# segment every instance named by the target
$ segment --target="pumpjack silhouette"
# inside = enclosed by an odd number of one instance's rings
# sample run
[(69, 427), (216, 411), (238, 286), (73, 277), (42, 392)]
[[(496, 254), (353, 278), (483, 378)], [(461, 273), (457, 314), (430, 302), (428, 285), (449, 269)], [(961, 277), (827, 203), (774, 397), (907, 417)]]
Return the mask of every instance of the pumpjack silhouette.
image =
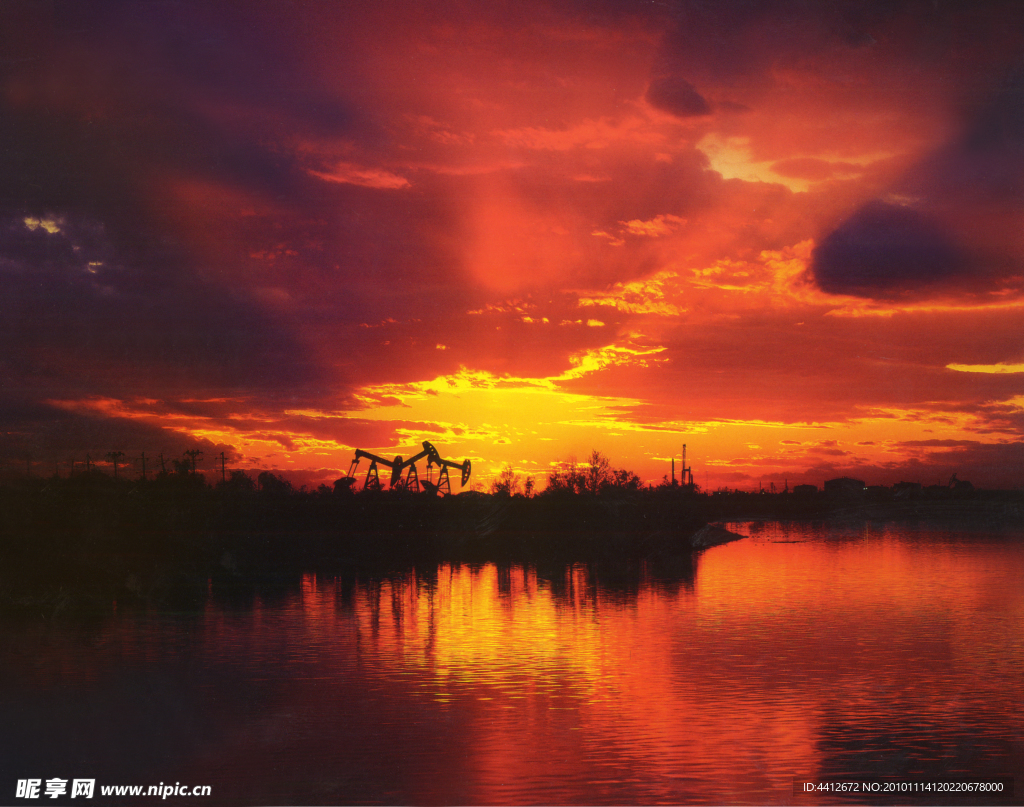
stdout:
[[(394, 489), (401, 489), (417, 492), (422, 491), (435, 496), (439, 494), (451, 495), (449, 469), (461, 470), (461, 486), (465, 486), (469, 481), (471, 473), (471, 461), (467, 459), (460, 463), (442, 458), (439, 453), (429, 441), (422, 441), (423, 450), (407, 459), (397, 456), (390, 460), (360, 449), (356, 449), (348, 474), (335, 482), (335, 489), (350, 490), (357, 480), (355, 474), (362, 459), (369, 459), (370, 463), (364, 483), (364, 489), (382, 489), (379, 470), (381, 466), (390, 470), (389, 488)], [(416, 463), (426, 458), (428, 468), (437, 465), (440, 469), (437, 482), (419, 479)]]

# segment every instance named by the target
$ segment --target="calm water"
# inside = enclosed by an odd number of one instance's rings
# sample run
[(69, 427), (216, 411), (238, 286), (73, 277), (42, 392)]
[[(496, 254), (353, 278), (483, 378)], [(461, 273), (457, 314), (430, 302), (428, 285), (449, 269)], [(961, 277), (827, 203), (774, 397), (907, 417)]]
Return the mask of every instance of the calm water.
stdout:
[(730, 526), (751, 536), (672, 566), (610, 576), (579, 566), (544, 576), (526, 567), (435, 567), (388, 579), (345, 580), (308, 574), (292, 588), (226, 597), (213, 588), (202, 612), (120, 611), (90, 622), (9, 621), (2, 625), (0, 803), (15, 803), (15, 781), (27, 777), (97, 778), (99, 784), (209, 783), (214, 791), (207, 804), (792, 803), (829, 802), (793, 796), (794, 778), (1013, 776), (1024, 789), (1024, 542), (1020, 534), (901, 527), (746, 524)]

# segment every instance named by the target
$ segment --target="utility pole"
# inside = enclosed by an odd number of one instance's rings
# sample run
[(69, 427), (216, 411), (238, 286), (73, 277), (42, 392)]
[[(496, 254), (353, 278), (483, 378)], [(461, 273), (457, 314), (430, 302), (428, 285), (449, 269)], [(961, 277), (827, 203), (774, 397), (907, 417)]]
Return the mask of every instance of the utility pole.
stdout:
[(226, 481), (226, 477), (225, 462), (226, 460), (224, 452), (222, 451), (219, 456), (221, 460), (222, 468), (222, 482)]
[(91, 471), (91, 456), (87, 453), (86, 458), (87, 473), (88, 475)]
[(142, 465), (142, 479), (145, 480), (147, 479), (146, 472), (146, 458), (144, 450), (140, 457)]
[(196, 467), (197, 457), (202, 457), (203, 451), (194, 449), (184, 452), (186, 456), (190, 457), (192, 464), (192, 471), (194, 475), (196, 472)]
[(120, 451), (112, 451), (107, 454), (107, 458), (112, 461), (114, 469), (114, 477), (116, 481), (118, 478), (118, 463), (120, 459), (124, 457), (124, 452)]

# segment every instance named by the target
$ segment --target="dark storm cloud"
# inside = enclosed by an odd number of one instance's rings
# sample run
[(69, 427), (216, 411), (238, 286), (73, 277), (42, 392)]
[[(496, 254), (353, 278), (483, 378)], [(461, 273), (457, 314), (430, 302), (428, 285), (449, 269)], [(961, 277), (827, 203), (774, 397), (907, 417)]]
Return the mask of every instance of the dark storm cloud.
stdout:
[[(344, 131), (353, 116), (335, 98), (319, 90), (317, 82), (297, 70), (293, 59), (226, 5), (95, 2), (65, 4), (54, 14), (48, 36), (31, 59), (7, 61), (3, 70), (6, 110), (0, 132), (7, 168), (0, 186), (3, 201), (20, 206), (79, 207), (116, 216), (132, 215), (131, 202), (147, 191), (146, 182), (155, 170), (170, 170), (223, 179), (275, 193), (297, 195), (303, 174), (276, 144), (280, 137), (280, 121), (311, 131)], [(201, 111), (227, 105), (247, 126), (228, 128)]]
[[(916, 61), (941, 61), (952, 43), (949, 21), (961, 18), (963, 31), (952, 33), (973, 36), (978, 32), (970, 29), (972, 22), (993, 12), (996, 18), (1013, 18), (1013, 2), (977, 4), (952, 2), (922, 2), (918, 0), (841, 0), (825, 3), (802, 0), (721, 0), (712, 4), (699, 0), (680, 0), (668, 4), (674, 23), (665, 40), (665, 53), (693, 64), (700, 72), (693, 75), (736, 78), (767, 71), (772, 65), (794, 63), (837, 46), (850, 50), (860, 50), (880, 44), (896, 45)], [(737, 48), (739, 42), (748, 46)]]
[(710, 114), (711, 108), (707, 101), (696, 89), (692, 84), (677, 76), (668, 75), (655, 78), (651, 83), (646, 95), (647, 101), (657, 108), (682, 118), (696, 117)]
[(1024, 213), (1024, 78), (1016, 72), (964, 123), (963, 133), (911, 168), (892, 189), (893, 195), (910, 200), (906, 206), (876, 200), (868, 203), (821, 240), (814, 253), (813, 274), (820, 287), (827, 292), (883, 297), (927, 294), (932, 288), (955, 287), (970, 294), (1019, 287), (1019, 268), (1024, 255), (1018, 243), (1014, 224)]
[[(247, 287), (236, 291), (222, 273), (249, 258), (244, 244), (233, 244), (221, 221), (204, 220), (189, 199), (166, 197), (172, 187), (220, 187), (235, 193), (234, 206), (248, 195), (296, 208), (315, 208), (323, 184), (311, 178), (299, 157), (283, 146), (283, 137), (355, 132), (352, 111), (305, 69), (280, 33), (247, 17), (244, 8), (228, 4), (106, 2), (14, 3), (4, 9), (2, 44), (7, 57), (0, 65), (0, 264), (4, 285), (1, 332), (8, 385), (40, 385), (40, 395), (62, 389), (115, 394), (135, 387), (288, 387), (311, 380), (310, 365), (286, 324), (250, 302)], [(59, 233), (25, 226), (25, 220), (59, 222)], [(220, 204), (220, 216), (237, 219), (238, 212)]]
[(254, 24), (252, 9), (246, 4), (221, 3), (215, 4), (143, 4), (125, 2), (116, 4), (116, 13), (127, 35), (145, 46), (132, 54), (134, 60), (150, 61), (160, 71), (191, 89), (201, 88), (204, 95), (215, 100), (247, 105), (262, 112), (275, 121), (284, 120), (308, 131), (331, 134), (351, 132), (358, 118), (351, 107), (326, 90), (318, 76), (301, 67), (301, 54), (295, 51), (295, 40), (289, 36), (301, 24), (289, 4), (279, 5), (279, 13), (272, 17), (272, 25)]
[(65, 473), (65, 463), (75, 460), (79, 464), (84, 464), (87, 454), (93, 463), (103, 463), (108, 452), (126, 451), (125, 464), (134, 462), (140, 452), (146, 452), (152, 460), (148, 470), (153, 471), (161, 452), (165, 459), (180, 458), (186, 450), (200, 450), (210, 459), (224, 451), (228, 461), (239, 457), (231, 446), (216, 443), (204, 438), (195, 438), (134, 419), (108, 416), (99, 413), (92, 415), (69, 411), (52, 405), (23, 401), (0, 401), (0, 422), (10, 425), (0, 436), (0, 463), (21, 467), (27, 460), (38, 466), (42, 473), (52, 473), (54, 461), (61, 463), (61, 472)]
[(960, 136), (912, 169), (903, 184), (909, 192), (941, 198), (954, 198), (972, 202), (991, 202), (1024, 204), (1024, 71), (1017, 70), (1001, 80), (982, 106), (971, 114)]
[(9, 216), (0, 219), (0, 270), (4, 291), (0, 299), (0, 339), (6, 359), (2, 371), (8, 385), (39, 384), (41, 374), (50, 375), (52, 385), (62, 379), (81, 392), (124, 393), (138, 386), (154, 389), (185, 383), (187, 388), (299, 383), (305, 372), (294, 345), (268, 320), (221, 289), (194, 277), (148, 272), (122, 260), (99, 223), (70, 215), (37, 219)]
[[(328, 307), (336, 320), (394, 314), (394, 295), (409, 297), (405, 310), (458, 297), (438, 284), (442, 264), (452, 266), (451, 252), (439, 256), (429, 233), (451, 232), (440, 187), (412, 195), (315, 178), (310, 171), (331, 173), (333, 166), (325, 163), (320, 140), (366, 156), (392, 146), (387, 129), (376, 124), (368, 93), (355, 76), (348, 81), (325, 77), (307, 51), (323, 45), (324, 28), (359, 19), (360, 9), (285, 3), (140, 3), (108, 2), (66, 3), (44, 24), (31, 51), (2, 65), (0, 151), (6, 166), (0, 177), (0, 206), (13, 214), (75, 216), (100, 223), (124, 262), (153, 282), (150, 305), (163, 306), (167, 286), (199, 282), (204, 300), (218, 281), (230, 288), (241, 275), (247, 282), (233, 298), (235, 307), (256, 284), (302, 293), (317, 286), (313, 310)], [(331, 61), (346, 64), (346, 48), (338, 44)], [(415, 285), (420, 279), (435, 291), (435, 301)]]
[[(177, 200), (160, 201), (168, 182), (204, 182), (271, 199), (294, 208), (316, 211), (324, 185), (308, 175), (308, 158), (294, 145), (306, 138), (338, 137), (379, 147), (387, 143), (386, 135), (310, 66), (299, 45), (305, 16), (287, 4), (182, 3), (84, 2), (31, 6), (35, 14), (14, 15), (0, 45), (13, 57), (0, 63), (0, 160), (0, 206), (20, 212), (82, 212), (103, 223), (122, 250), (129, 242), (150, 261), (163, 243), (183, 240), (167, 226)], [(180, 250), (170, 271), (186, 271)]]
[(841, 294), (884, 295), (918, 290), (922, 287), (946, 280), (962, 271), (967, 264), (959, 248), (951, 241), (939, 223), (911, 208), (871, 201), (822, 240), (813, 252), (813, 272), (818, 285), (827, 292)]
[(671, 65), (698, 83), (707, 80), (728, 85), (754, 78), (760, 81), (769, 81), (772, 66), (788, 63), (831, 48), (857, 48), (875, 43), (871, 32), (883, 26), (904, 3), (809, 3), (802, 0), (725, 0), (713, 4), (696, 0), (682, 0), (671, 5), (674, 24), (666, 34), (661, 56), (663, 65)]

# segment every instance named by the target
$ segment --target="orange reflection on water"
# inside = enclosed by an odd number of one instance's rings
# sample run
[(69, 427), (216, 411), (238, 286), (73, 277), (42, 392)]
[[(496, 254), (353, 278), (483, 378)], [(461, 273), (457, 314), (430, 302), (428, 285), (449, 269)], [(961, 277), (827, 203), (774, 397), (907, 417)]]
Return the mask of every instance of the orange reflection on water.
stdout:
[[(1021, 776), (1024, 753), (1024, 544), (1016, 537), (860, 526), (845, 528), (804, 525), (750, 527), (751, 538), (703, 552), (684, 574), (657, 577), (654, 568), (617, 576), (578, 565), (544, 575), (524, 566), (434, 566), (383, 579), (304, 575), (296, 587), (269, 587), (238, 598), (210, 596), (201, 614), (127, 610), (83, 632), (60, 624), (13, 626), (3, 657), (9, 688), (29, 706), (14, 715), (26, 728), (39, 712), (64, 721), (67, 703), (88, 704), (74, 725), (80, 733), (98, 713), (154, 727), (152, 738), (180, 753), (182, 780), (210, 782), (242, 803), (771, 803), (792, 801), (793, 778), (886, 775)], [(95, 756), (118, 760), (135, 744), (117, 732), (96, 745)], [(178, 713), (185, 715), (186, 743), (163, 730)]]
[[(410, 578), (360, 589), (352, 600), (362, 639), (387, 664), (414, 668), (429, 675), (432, 699), (442, 703), (474, 701), (473, 738), (470, 746), (482, 801), (509, 801), (530, 781), (552, 799), (571, 798), (582, 777), (611, 796), (638, 781), (673, 783), (687, 771), (720, 772), (722, 800), (748, 790), (750, 781), (737, 785), (726, 773), (738, 753), (763, 772), (758, 787), (771, 789), (778, 759), (786, 759), (789, 771), (814, 769), (814, 721), (798, 695), (765, 709), (762, 694), (737, 692), (719, 702), (703, 650), (692, 657), (689, 650), (700, 639), (688, 625), (697, 606), (690, 594), (645, 588), (630, 597), (611, 595), (596, 585), (585, 567), (571, 567), (558, 594), (532, 571), (517, 566), (503, 571), (490, 564), (480, 568), (441, 566), (434, 584)], [(668, 799), (679, 794), (671, 787), (660, 795)]]
[[(447, 690), (460, 682), (497, 687), (508, 695), (517, 696), (530, 687), (561, 674), (578, 689), (592, 689), (601, 674), (601, 640), (593, 603), (576, 600), (577, 607), (567, 609), (554, 598), (549, 584), (538, 581), (535, 572), (518, 567), (501, 571), (494, 565), (474, 567), (441, 565), (435, 579), (427, 582), (414, 576), (358, 588), (353, 597), (353, 609), (362, 641), (370, 643), (380, 660), (430, 672), (440, 699), (448, 698)], [(575, 588), (585, 587), (586, 570), (574, 568), (570, 573)]]
[[(578, 798), (580, 781), (610, 799), (641, 782), (652, 798), (677, 799), (698, 781), (704, 799), (743, 802), (752, 793), (783, 793), (793, 779), (875, 756), (882, 761), (910, 719), (920, 735), (908, 769), (925, 770), (932, 764), (954, 771), (966, 764), (957, 725), (972, 721), (978, 708), (1004, 714), (1016, 726), (1021, 685), (1012, 685), (1024, 657), (1024, 598), (1019, 585), (1024, 557), (1019, 545), (946, 546), (936, 552), (865, 526), (848, 540), (816, 540), (801, 534), (738, 542), (703, 554), (694, 591), (643, 586), (628, 598), (606, 591), (583, 566), (570, 568), (558, 589), (523, 567), (442, 567), (430, 583), (411, 577), (357, 592), (353, 603), (362, 636), (371, 638), (381, 663), (419, 670), (437, 703), (467, 707), (473, 736), (468, 748), (478, 778), (474, 798), (484, 802), (514, 800), (527, 786), (553, 800)], [(1000, 737), (1007, 729), (1002, 722), (981, 731)]]

